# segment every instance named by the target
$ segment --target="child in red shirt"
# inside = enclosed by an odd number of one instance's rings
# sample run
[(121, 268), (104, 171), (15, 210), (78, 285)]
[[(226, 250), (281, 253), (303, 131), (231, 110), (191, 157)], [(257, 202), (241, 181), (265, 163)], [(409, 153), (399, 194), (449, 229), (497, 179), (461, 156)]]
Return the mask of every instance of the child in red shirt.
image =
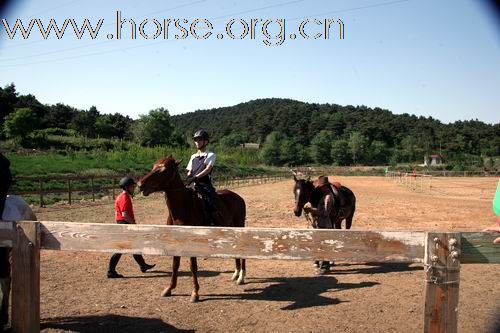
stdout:
[[(134, 192), (136, 185), (135, 181), (131, 178), (125, 177), (120, 180), (120, 186), (123, 190), (116, 199), (115, 204), (115, 219), (118, 224), (135, 224), (135, 219), (132, 202), (132, 195)], [(114, 253), (110, 259), (107, 277), (110, 278), (122, 278), (122, 275), (116, 272), (116, 267), (121, 257), (122, 253)], [(147, 264), (142, 256), (134, 254), (133, 256), (135, 260), (139, 265), (142, 272), (144, 273), (155, 266), (155, 264), (151, 265)]]

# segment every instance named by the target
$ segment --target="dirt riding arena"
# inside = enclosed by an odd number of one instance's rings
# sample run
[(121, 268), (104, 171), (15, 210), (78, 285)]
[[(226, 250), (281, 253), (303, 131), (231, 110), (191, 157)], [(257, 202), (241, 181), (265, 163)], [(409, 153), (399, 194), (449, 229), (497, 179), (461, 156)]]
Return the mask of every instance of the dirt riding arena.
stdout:
[[(234, 267), (233, 260), (200, 259), (200, 303), (189, 303), (192, 286), (187, 259), (182, 259), (178, 286), (172, 298), (163, 298), (159, 296), (170, 276), (171, 258), (148, 256), (145, 261), (158, 264), (151, 272), (142, 274), (130, 255), (123, 255), (117, 270), (126, 276), (122, 279), (106, 279), (106, 272), (109, 255), (83, 252), (41, 251), (41, 327), (43, 332), (168, 332), (176, 331), (229, 332), (422, 332), (424, 275), (421, 264), (357, 264), (338, 262), (329, 275), (317, 276), (310, 262), (288, 261), (247, 260), (247, 283), (239, 287), (230, 281)], [(354, 230), (406, 230), (477, 231), (495, 223), (491, 203), (498, 178), (441, 178), (432, 185), (441, 186), (441, 190), (420, 193), (379, 177), (338, 177), (339, 181), (353, 190), (357, 197), (357, 208), (353, 224)], [(500, 315), (499, 265), (469, 265), (462, 265), (461, 274), (458, 328), (460, 332), (489, 332)], [(306, 228), (306, 219), (293, 216), (292, 180), (277, 183), (244, 187), (235, 189), (247, 202), (247, 225), (251, 227), (273, 227)], [(113, 223), (113, 203), (109, 199), (93, 204), (59, 205), (35, 209), (39, 220)], [(167, 212), (163, 198), (158, 195), (146, 198), (136, 197), (135, 206), (137, 222), (147, 224), (164, 224)]]

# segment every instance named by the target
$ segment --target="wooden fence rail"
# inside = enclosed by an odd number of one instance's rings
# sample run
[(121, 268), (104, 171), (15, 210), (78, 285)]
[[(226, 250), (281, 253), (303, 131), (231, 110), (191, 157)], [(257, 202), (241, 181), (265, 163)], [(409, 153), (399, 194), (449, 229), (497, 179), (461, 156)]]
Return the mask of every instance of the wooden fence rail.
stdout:
[(285, 260), (336, 260), (354, 262), (381, 262), (424, 263), (425, 298), (423, 315), (425, 332), (457, 332), (457, 326), (460, 264), (475, 263), (500, 264), (500, 247), (492, 244), (495, 235), (481, 232), (437, 232), (405, 231), (365, 231), (312, 229), (234, 228), (164, 226), (150, 225), (125, 225), (43, 221), (39, 222), (0, 222), (0, 247), (13, 247), (13, 285), (12, 324), (13, 332), (38, 332), (40, 313), (40, 249), (131, 253), (155, 255), (266, 259)]
[[(94, 202), (97, 194), (110, 192), (114, 200), (115, 194), (118, 189), (118, 182), (120, 176), (114, 176), (91, 176), (87, 177), (79, 176), (34, 177), (16, 177), (13, 182), (20, 181), (28, 181), (36, 185), (37, 189), (29, 190), (19, 190), (14, 186), (11, 192), (18, 195), (37, 195), (40, 207), (44, 206), (45, 202), (44, 198), (49, 194), (66, 194), (68, 203), (71, 205), (74, 198), (73, 193), (85, 193), (91, 197)], [(277, 173), (279, 174), (262, 175), (258, 176), (240, 177), (218, 176), (213, 179), (214, 186), (219, 187), (237, 187), (241, 186), (274, 182), (290, 177), (291, 173)], [(58, 188), (51, 188), (46, 185), (55, 182), (64, 183), (63, 187), (60, 183)], [(95, 184), (95, 180), (107, 180), (109, 185), (99, 185)], [(87, 186), (74, 186), (75, 182), (87, 182)]]

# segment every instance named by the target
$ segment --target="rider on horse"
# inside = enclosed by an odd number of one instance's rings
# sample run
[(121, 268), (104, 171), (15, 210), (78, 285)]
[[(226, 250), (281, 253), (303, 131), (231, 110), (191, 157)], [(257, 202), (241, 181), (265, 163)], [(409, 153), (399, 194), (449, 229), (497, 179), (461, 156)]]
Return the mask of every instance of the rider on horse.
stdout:
[(207, 213), (208, 224), (212, 226), (216, 225), (216, 216), (215, 197), (216, 193), (211, 181), (211, 174), (217, 156), (206, 148), (209, 142), (209, 135), (207, 131), (200, 129), (194, 133), (193, 137), (197, 150), (197, 152), (191, 156), (190, 160), (187, 166), (188, 173), (186, 181), (187, 185), (194, 183), (194, 189), (203, 199)]

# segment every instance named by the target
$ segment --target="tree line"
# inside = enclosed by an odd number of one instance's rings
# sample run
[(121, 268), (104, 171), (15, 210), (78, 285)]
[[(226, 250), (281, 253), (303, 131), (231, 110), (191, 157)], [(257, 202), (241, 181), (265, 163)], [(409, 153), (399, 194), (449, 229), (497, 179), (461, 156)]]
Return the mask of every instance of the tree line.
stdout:
[(416, 162), (423, 163), (424, 155), (441, 154), (445, 161), (454, 164), (458, 169), (473, 166), (483, 167), (484, 160), (494, 168), (494, 157), (500, 156), (500, 124), (489, 124), (476, 120), (458, 121), (449, 124), (445, 124), (434, 118), (406, 114), (396, 115), (385, 109), (346, 105), (306, 103), (288, 99), (257, 99), (256, 100), (229, 107), (217, 108), (178, 115), (172, 117), (174, 125), (181, 131), (192, 130), (201, 124), (212, 133), (214, 140), (231, 145), (235, 145), (245, 142), (254, 142), (262, 144), (262, 157), (265, 163), (276, 165), (297, 165), (309, 163), (346, 165), (359, 164), (393, 164), (405, 162)]
[(51, 144), (48, 136), (78, 136), (89, 138), (117, 139), (135, 141), (144, 146), (166, 145), (175, 146), (186, 144), (184, 138), (175, 130), (170, 118), (169, 112), (164, 108), (159, 108), (152, 110), (147, 114), (141, 116), (136, 120), (118, 113), (112, 114), (101, 113), (94, 105), (87, 110), (80, 110), (64, 104), (46, 105), (41, 103), (31, 94), (21, 95), (17, 92), (14, 84), (10, 84), (0, 89), (0, 135), (6, 138), (11, 139), (23, 146), (33, 146), (37, 148), (45, 148)]
[(52, 145), (50, 138), (54, 136), (74, 136), (93, 139), (117, 139), (150, 147), (161, 145), (176, 147), (186, 147), (195, 129), (203, 128), (210, 132), (212, 144), (219, 148), (233, 149), (247, 142), (259, 143), (261, 147), (258, 153), (259, 161), (269, 165), (299, 165), (312, 163), (323, 164), (350, 165), (360, 164), (371, 165), (422, 162), (425, 155), (441, 154), (445, 162), (452, 163), (459, 169), (473, 166), (495, 168), (495, 157), (500, 156), (500, 124), (489, 124), (476, 120), (459, 121), (445, 124), (434, 118), (406, 114), (396, 115), (385, 109), (346, 105), (306, 103), (288, 99), (259, 99), (229, 107), (201, 110), (180, 115), (171, 116), (166, 108), (153, 109), (135, 120), (119, 113), (111, 114), (102, 113), (93, 106), (87, 110), (82, 110), (60, 103), (53, 105), (42, 104), (32, 95), (19, 95), (13, 83), (0, 89), (0, 137), (11, 139), (21, 145), (37, 148), (46, 148)]

